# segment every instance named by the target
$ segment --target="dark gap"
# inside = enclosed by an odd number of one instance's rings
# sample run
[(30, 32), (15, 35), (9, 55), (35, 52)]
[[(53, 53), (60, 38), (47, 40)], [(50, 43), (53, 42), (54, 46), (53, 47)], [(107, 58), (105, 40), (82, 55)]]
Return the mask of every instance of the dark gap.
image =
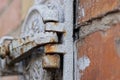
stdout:
[(76, 29), (74, 29), (73, 37), (74, 41), (78, 40), (79, 38), (79, 32), (80, 28)]
[(45, 24), (50, 22), (51, 24), (51, 22), (56, 23), (58, 23), (58, 21), (50, 20), (46, 20), (48, 21), (44, 21)]
[(63, 41), (63, 33), (57, 33), (58, 37), (58, 43), (60, 43), (60, 45)]
[[(76, 16), (77, 18), (77, 10), (78, 4), (78, 0), (74, 0), (73, 5), (73, 44), (78, 38), (79, 40), (79, 29), (76, 29), (77, 20)], [(76, 53), (74, 51), (74, 44), (73, 46), (73, 80), (76, 79), (74, 73), (75, 75), (75, 65), (76, 67), (75, 62), (76, 56), (75, 58)]]
[(63, 67), (64, 63), (64, 54), (59, 54), (60, 56), (60, 67), (62, 78), (63, 76), (63, 69), (64, 65)]
[(78, 39), (77, 33), (78, 34), (79, 33), (79, 29), (77, 29), (75, 28), (77, 23), (77, 17), (76, 19), (77, 15), (77, 12), (78, 0), (74, 0), (73, 5), (73, 38), (74, 42), (77, 38)]

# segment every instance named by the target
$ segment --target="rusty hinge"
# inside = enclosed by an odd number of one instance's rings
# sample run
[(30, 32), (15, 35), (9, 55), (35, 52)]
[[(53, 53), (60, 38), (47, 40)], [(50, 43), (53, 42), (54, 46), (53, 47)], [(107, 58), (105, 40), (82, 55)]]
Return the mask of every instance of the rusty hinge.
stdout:
[[(64, 44), (62, 44), (62, 38), (65, 34), (65, 30), (64, 25), (65, 27), (64, 20), (64, 14), (61, 8), (54, 6), (57, 4), (53, 5), (49, 4), (47, 5), (36, 5), (32, 7), (29, 11), (25, 21), (23, 25), (21, 36), (19, 39), (13, 38), (3, 38), (3, 42), (1, 42), (0, 49), (0, 57), (3, 58), (9, 58), (9, 60), (7, 64), (9, 66), (13, 65), (18, 62), (23, 60), (24, 59), (28, 56), (30, 55), (30, 51), (33, 50), (35, 49), (33, 48), (38, 48), (42, 46), (44, 47), (44, 53), (45, 55), (43, 57), (43, 67), (46, 68), (59, 68), (60, 64), (60, 58), (59, 53), (60, 53), (64, 54), (65, 52)], [(4, 41), (8, 41), (9, 39), (9, 43), (4, 43)], [(60, 10), (57, 9), (59, 8)], [(60, 11), (62, 12), (59, 12)], [(63, 14), (60, 14), (61, 13)], [(47, 62), (48, 61), (50, 62)]]
[[(72, 80), (73, 74), (73, 40), (72, 36), (73, 24), (72, 6), (73, 1), (71, 0), (65, 0), (66, 3), (62, 4), (58, 3), (57, 1), (51, 0), (52, 1), (51, 3), (47, 3), (47, 0), (43, 2), (38, 2), (33, 6), (30, 9), (23, 24), (20, 38), (6, 37), (3, 38), (0, 45), (0, 57), (5, 60), (6, 60), (6, 66), (9, 67), (10, 67), (24, 60), (31, 55), (32, 55), (31, 53), (37, 54), (37, 49), (42, 51), (41, 54), (43, 55), (42, 58), (42, 65), (43, 69), (59, 69), (61, 66), (61, 61), (63, 61), (62, 64), (63, 68), (64, 66), (63, 72), (65, 76), (63, 76), (63, 80), (67, 80), (65, 79), (69, 76), (72, 77), (68, 80)], [(69, 5), (70, 4), (71, 6), (69, 8), (67, 7), (64, 8), (65, 4)], [(65, 15), (65, 13), (67, 13), (70, 15)], [(61, 57), (62, 54), (62, 59)], [(64, 57), (64, 61), (63, 59)]]

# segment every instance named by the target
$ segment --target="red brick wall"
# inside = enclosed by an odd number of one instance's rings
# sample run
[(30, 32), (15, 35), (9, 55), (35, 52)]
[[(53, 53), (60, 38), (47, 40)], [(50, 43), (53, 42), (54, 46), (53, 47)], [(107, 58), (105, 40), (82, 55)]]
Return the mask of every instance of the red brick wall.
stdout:
[(24, 19), (27, 12), (29, 8), (33, 3), (33, 0), (28, 0), (30, 1), (24, 0), (0, 0), (0, 37), (6, 35), (14, 33), (12, 34), (14, 35), (18, 34), (20, 33), (17, 33), (21, 31), (17, 29), (21, 29), (18, 27), (21, 27), (22, 22)]
[[(78, 8), (82, 6), (83, 10), (78, 11), (78, 13), (84, 12), (84, 15), (79, 17), (76, 18), (78, 18), (78, 22), (76, 23), (80, 24), (85, 23), (84, 25), (78, 27), (82, 27), (77, 29), (79, 29), (79, 38), (77, 42), (77, 64), (77, 69), (76, 73), (78, 74), (77, 77), (78, 79), (76, 80), (120, 80), (120, 75), (119, 77), (120, 71), (120, 12), (119, 8), (120, 2), (119, 0), (79, 0), (79, 6)], [(89, 20), (90, 20), (90, 22), (86, 22)], [(97, 19), (92, 19), (95, 18)], [(104, 15), (105, 14), (107, 15)]]
[(90, 20), (93, 18), (99, 17), (106, 14), (107, 13), (115, 10), (119, 8), (120, 4), (120, 0), (78, 0), (78, 3), (79, 7), (77, 7), (78, 11), (78, 18), (77, 16), (78, 20), (77, 19), (78, 23), (79, 24), (80, 24)]
[[(17, 76), (5, 76), (7, 77), (2, 77), (2, 80), (19, 80), (19, 77)], [(1, 80), (1, 79), (0, 78), (0, 80)]]
[(120, 75), (120, 24), (115, 24), (117, 25), (113, 25), (115, 26), (111, 28), (104, 32), (99, 31), (92, 34), (86, 37), (85, 36), (84, 42), (85, 43), (81, 45), (78, 41), (78, 46), (81, 46), (79, 47), (78, 48), (78, 59), (84, 56), (88, 56), (89, 60), (90, 58), (90, 63), (89, 67), (87, 67), (84, 71), (80, 72), (85, 74), (81, 77), (81, 80), (119, 80), (120, 78), (119, 73)]
[[(1, 36), (5, 35), (9, 33), (13, 30), (17, 28), (21, 23), (21, 18), (20, 20), (21, 16), (20, 12), (21, 6), (20, 0), (0, 0), (0, 4), (1, 2), (0, 6), (1, 4), (0, 9), (0, 14), (1, 12), (0, 17), (0, 36)], [(4, 5), (1, 5), (2, 3)]]

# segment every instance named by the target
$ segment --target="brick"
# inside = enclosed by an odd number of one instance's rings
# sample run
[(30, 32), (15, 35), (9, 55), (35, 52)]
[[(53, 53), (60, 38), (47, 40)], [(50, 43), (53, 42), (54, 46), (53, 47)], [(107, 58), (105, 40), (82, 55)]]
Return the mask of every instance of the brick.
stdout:
[(19, 80), (19, 76), (4, 76), (6, 77), (2, 77), (2, 80)]
[(8, 1), (9, 0), (0, 0), (0, 12), (1, 14), (3, 10), (7, 7)]
[(19, 26), (21, 22), (20, 17), (21, 19), (21, 13), (20, 15), (21, 9), (21, 4), (20, 0), (15, 0), (12, 2), (11, 3), (4, 13), (4, 15), (3, 13), (0, 17), (0, 36), (3, 36), (7, 34)]
[(21, 13), (22, 15), (21, 19), (24, 20), (27, 13), (30, 7), (34, 4), (34, 0), (22, 0), (22, 8)]
[(120, 4), (120, 0), (79, 0), (78, 5), (80, 6), (77, 6), (78, 15), (77, 19), (78, 17), (77, 22), (79, 24), (80, 24), (92, 19), (93, 18), (99, 17), (107, 13), (115, 10), (119, 8)]
[[(112, 25), (114, 26), (104, 32), (100, 31), (95, 32), (90, 35), (85, 37), (86, 38), (82, 40), (84, 41), (80, 41), (77, 43), (78, 55), (77, 59), (78, 59), (77, 63), (78, 65), (77, 72), (78, 70), (79, 76), (77, 77), (82, 78), (78, 80), (119, 80), (120, 78), (119, 73), (120, 75), (120, 24), (115, 24), (117, 25)], [(91, 63), (88, 65), (85, 64), (83, 65), (82, 66), (83, 69), (85, 65), (86, 66), (84, 70), (81, 69), (81, 67), (80, 63), (81, 63), (79, 59), (83, 57), (85, 56), (89, 58), (85, 60), (83, 60), (83, 63), (88, 63), (86, 64)]]

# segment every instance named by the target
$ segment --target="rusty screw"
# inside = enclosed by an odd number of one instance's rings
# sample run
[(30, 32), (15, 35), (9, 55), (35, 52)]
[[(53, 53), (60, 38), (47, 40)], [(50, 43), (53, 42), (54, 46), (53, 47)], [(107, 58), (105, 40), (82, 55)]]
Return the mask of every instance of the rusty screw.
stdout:
[(52, 55), (45, 55), (42, 59), (42, 65), (44, 69), (56, 69), (60, 68), (60, 56), (56, 54)]

